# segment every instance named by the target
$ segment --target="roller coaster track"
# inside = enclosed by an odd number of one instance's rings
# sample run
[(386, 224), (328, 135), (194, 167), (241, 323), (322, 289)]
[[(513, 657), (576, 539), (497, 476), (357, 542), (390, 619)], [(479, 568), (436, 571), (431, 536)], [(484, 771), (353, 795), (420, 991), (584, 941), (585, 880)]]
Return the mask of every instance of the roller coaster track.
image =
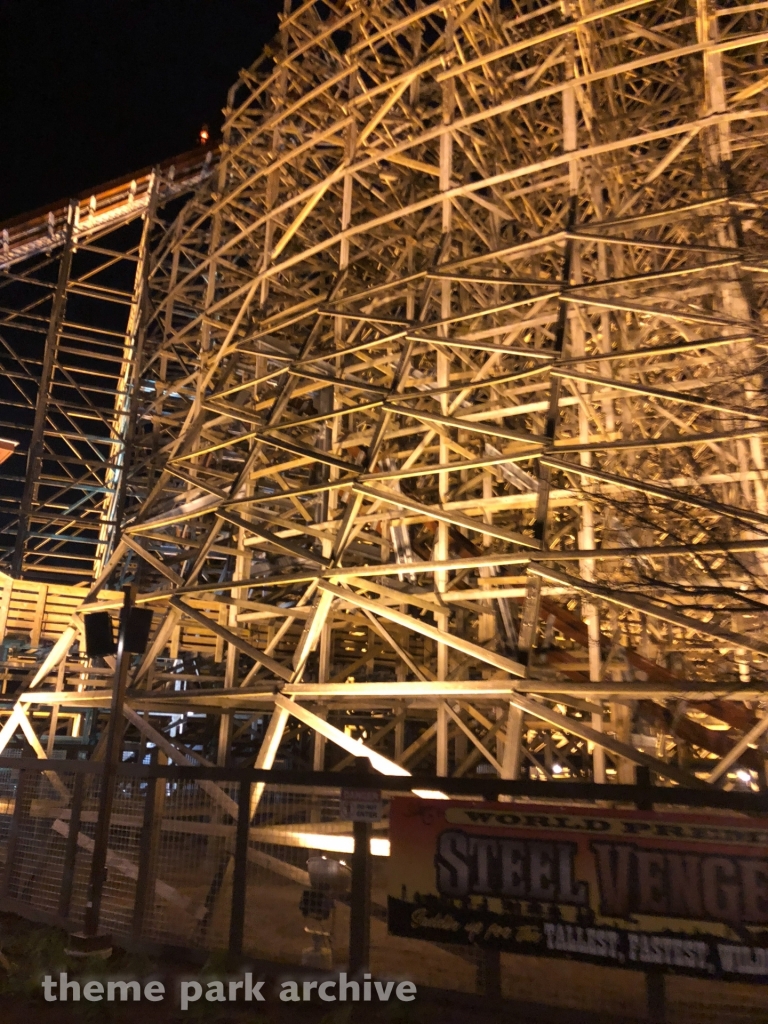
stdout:
[[(157, 168), (144, 169), (128, 178), (122, 178), (107, 184), (95, 192), (80, 195), (77, 200), (73, 242), (85, 241), (104, 231), (124, 225), (143, 215), (149, 204), (153, 175), (159, 172), (162, 177), (162, 200), (167, 201), (190, 190), (208, 177), (215, 154), (215, 150), (195, 150), (163, 163)], [(24, 214), (0, 224), (0, 270), (4, 271), (36, 255), (49, 253), (64, 245), (67, 232), (67, 219), (71, 201), (61, 201), (28, 214)]]

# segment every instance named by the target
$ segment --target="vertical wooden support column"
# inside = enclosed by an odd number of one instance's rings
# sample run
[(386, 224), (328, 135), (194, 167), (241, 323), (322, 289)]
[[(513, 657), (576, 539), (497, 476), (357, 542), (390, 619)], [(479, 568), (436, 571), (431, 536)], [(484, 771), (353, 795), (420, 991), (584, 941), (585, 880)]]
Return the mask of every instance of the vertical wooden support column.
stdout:
[[(254, 766), (259, 769), (267, 769), (272, 768), (288, 721), (290, 716), (288, 711), (283, 708), (275, 708), (264, 735), (261, 747)], [(251, 796), (250, 817), (253, 819), (264, 791), (266, 783), (258, 782), (253, 787)]]
[(21, 577), (24, 567), (24, 556), (32, 508), (34, 504), (43, 456), (43, 441), (47, 415), (49, 394), (56, 365), (59, 341), (66, 308), (67, 293), (73, 256), (73, 237), (79, 204), (73, 199), (68, 207), (63, 248), (60, 260), (58, 277), (47, 332), (32, 434), (28, 453), (26, 479), (21, 504), (12, 565), (12, 576)]
[[(601, 633), (599, 608), (596, 602), (583, 596), (581, 614), (587, 628), (589, 679), (597, 684), (602, 678)], [(587, 551), (595, 548), (595, 514), (592, 502), (586, 498), (580, 504), (581, 527), (578, 534), (578, 547)], [(571, 309), (570, 313), (569, 332), (571, 343), (569, 350), (574, 357), (585, 353), (585, 334), (581, 319)], [(605, 749), (598, 744), (594, 744), (592, 757), (593, 781), (600, 783), (605, 783)], [(566, 134), (574, 148), (576, 143), (575, 102), (572, 88), (567, 92), (572, 99), (564, 103), (564, 113), (566, 124), (572, 123), (572, 127)], [(579, 442), (586, 445), (591, 439), (590, 426), (585, 404), (579, 405)], [(580, 577), (590, 582), (595, 582), (595, 561), (589, 557), (579, 560)], [(583, 278), (579, 251), (575, 250), (572, 255), (572, 279), (575, 284), (580, 284)], [(582, 451), (578, 457), (582, 466), (592, 466), (593, 458), (591, 451)], [(599, 732), (603, 730), (603, 715), (596, 712), (592, 714), (592, 727)], [(586, 393), (586, 385), (581, 384), (578, 388)], [(589, 481), (584, 481), (584, 489), (589, 490)]]
[(508, 711), (506, 731), (503, 752), (502, 769), (502, 778), (509, 779), (519, 779), (522, 749), (523, 713), (521, 709), (510, 703)]
[[(2, 643), (5, 637), (10, 606), (13, 593), (13, 581), (10, 577), (0, 578), (0, 666), (6, 658), (7, 649)], [(8, 680), (4, 679), (0, 684), (0, 693), (5, 694), (7, 691)]]
[[(56, 703), (52, 705), (49, 724), (49, 731), (46, 749), (46, 757), (51, 758), (53, 754), (58, 723), (60, 705)], [(60, 663), (57, 671), (56, 692), (62, 691), (64, 687), (64, 683), (66, 668), (66, 657)]]
[[(611, 717), (611, 724), (613, 732), (617, 739), (626, 744), (632, 746), (632, 713), (630, 707), (623, 703), (611, 702), (609, 705)], [(616, 759), (617, 765), (617, 781), (621, 784), (633, 785), (636, 781), (636, 766), (632, 761), (626, 758), (620, 757)]]
[[(605, 783), (606, 779), (605, 768), (606, 764), (605, 759), (605, 749), (595, 743), (593, 750), (592, 758), (593, 762), (593, 781), (597, 783)], [(598, 732), (603, 732), (603, 713), (593, 712), (591, 716), (591, 724), (593, 729)]]
[[(442, 194), (451, 188), (453, 160), (453, 138), (448, 130), (440, 136), (439, 188)], [(448, 775), (447, 713), (439, 707), (437, 738), (437, 775)], [(450, 258), (450, 237), (452, 222), (452, 205), (450, 197), (442, 200), (442, 246), (441, 259)], [(455, 101), (455, 83), (450, 79), (442, 83), (442, 122), (445, 127), (453, 121)], [(437, 526), (437, 538), (434, 550), (434, 558), (440, 562), (449, 559), (449, 528), (447, 523), (439, 522)], [(449, 676), (449, 646), (438, 642), (436, 676), (437, 680), (447, 680)], [(442, 349), (436, 354), (438, 387), (448, 387), (450, 372), (450, 359)], [(440, 317), (444, 320), (450, 317), (452, 283), (445, 279), (441, 284), (441, 298)], [(441, 472), (438, 476), (438, 490), (441, 503), (448, 499), (450, 484), (449, 473)], [(450, 53), (453, 46), (453, 13), (448, 11), (445, 32), (445, 52)], [(450, 460), (450, 448), (442, 432), (439, 441), (439, 463), (444, 464)], [(439, 570), (435, 575), (435, 587), (439, 593), (447, 588), (448, 574)], [(449, 626), (449, 615), (436, 612), (435, 619), (438, 628), (447, 633)], [(449, 396), (444, 394), (440, 399), (442, 415), (449, 415)], [(439, 329), (444, 338), (448, 336), (447, 325)]]
[[(226, 766), (232, 734), (232, 714), (223, 713), (220, 717), (217, 753), (217, 765)], [(252, 559), (250, 553), (244, 544), (246, 534), (241, 526), (237, 531), (237, 552), (234, 577), (235, 580), (248, 578)], [(227, 643), (224, 683), (224, 689), (233, 689), (237, 683), (239, 652), (235, 644)], [(227, 608), (227, 628), (236, 635), (239, 630), (237, 600), (247, 598), (247, 588), (231, 590), (232, 603)], [(246, 481), (245, 488), (246, 493), (252, 493), (252, 487)]]
[(160, 173), (152, 171), (148, 188), (149, 195), (138, 252), (138, 258), (122, 356), (123, 362), (116, 390), (115, 409), (111, 427), (112, 442), (109, 467), (105, 480), (106, 495), (99, 534), (100, 545), (94, 560), (94, 578), (98, 578), (104, 570), (120, 538), (121, 523), (127, 490), (127, 475), (129, 455), (135, 434), (138, 406), (135, 397), (139, 381), (150, 274), (150, 233), (156, 217), (160, 183)]
[[(263, 272), (269, 265), (272, 255), (275, 224), (275, 219), (271, 212), (275, 204), (276, 197), (279, 193), (280, 172), (277, 168), (268, 174), (266, 184), (266, 206), (268, 211), (264, 231), (264, 242), (261, 268)], [(276, 87), (271, 97), (276, 111), (285, 107), (285, 100), (288, 68), (283, 66), (280, 70)], [(277, 158), (281, 145), (281, 134), (279, 124), (273, 128), (271, 142), (271, 156), (273, 160)], [(266, 304), (269, 292), (269, 279), (265, 277), (262, 281), (260, 289), (260, 303), (262, 307)], [(288, 33), (281, 23), (279, 38), (281, 47), (285, 47), (288, 40)], [(283, 0), (283, 17), (290, 15), (291, 0)], [(234, 104), (234, 95), (229, 106)]]
[[(402, 758), (405, 747), (405, 737), (406, 715), (395, 724), (395, 744), (394, 759), (399, 765), (402, 761)], [(765, 764), (768, 766), (768, 759)], [(767, 769), (767, 778), (768, 776), (768, 767)]]
[[(535, 576), (529, 579), (521, 613), (518, 643), (518, 659), (529, 672), (532, 652), (536, 644), (542, 593), (542, 579)], [(549, 504), (551, 485), (551, 469), (540, 463), (538, 467), (538, 491), (533, 534), (543, 550), (548, 546)], [(578, 144), (576, 109), (576, 96), (573, 86), (566, 86), (562, 92), (563, 149), (565, 153), (576, 151)], [(561, 379), (556, 376), (550, 376), (549, 393), (545, 432), (548, 442), (553, 444), (557, 434), (560, 415)], [(575, 227), (578, 211), (579, 173), (578, 159), (572, 158), (568, 160), (570, 201), (565, 227), (571, 230)], [(568, 339), (570, 310), (560, 299), (553, 346), (556, 360), (561, 359)], [(566, 289), (571, 285), (574, 255), (574, 241), (570, 237), (565, 243), (560, 284)], [(569, 40), (566, 44), (567, 52), (565, 73), (568, 78), (574, 78), (573, 43)]]
[[(313, 755), (313, 771), (324, 771), (326, 744), (326, 739), (317, 732), (314, 736)], [(320, 718), (327, 719), (327, 708), (318, 708), (314, 711)]]
[(444, 701), (438, 705), (437, 712), (437, 729), (436, 774), (439, 776), (447, 776), (449, 764), (448, 738), (449, 718)]

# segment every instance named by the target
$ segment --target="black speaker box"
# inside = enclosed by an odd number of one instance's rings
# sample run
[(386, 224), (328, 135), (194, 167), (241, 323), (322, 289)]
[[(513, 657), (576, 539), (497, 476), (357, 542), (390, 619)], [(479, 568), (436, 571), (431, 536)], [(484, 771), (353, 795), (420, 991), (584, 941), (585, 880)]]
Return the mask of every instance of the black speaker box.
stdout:
[(152, 621), (152, 612), (151, 608), (131, 607), (125, 635), (125, 651), (130, 653), (141, 654), (145, 651), (147, 644)]
[(107, 611), (90, 613), (84, 616), (86, 651), (88, 657), (102, 657), (113, 655), (116, 650), (111, 616)]

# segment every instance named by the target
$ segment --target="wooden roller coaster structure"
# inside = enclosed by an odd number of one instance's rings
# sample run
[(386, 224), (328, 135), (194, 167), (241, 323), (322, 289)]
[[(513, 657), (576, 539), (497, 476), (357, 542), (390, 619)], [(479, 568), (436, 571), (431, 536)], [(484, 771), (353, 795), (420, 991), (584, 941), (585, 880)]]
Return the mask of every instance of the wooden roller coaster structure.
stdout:
[[(31, 664), (31, 647), (8, 648), (1, 748), (22, 734), (39, 752), (98, 728), (111, 703), (110, 664), (84, 658), (83, 617), (120, 606), (119, 584), (133, 583), (135, 603), (154, 611), (149, 647), (131, 663), (123, 712), (130, 731), (180, 762), (341, 768), (359, 754), (384, 774), (496, 772), (502, 778), (633, 782), (639, 765), (664, 785), (762, 788), (766, 784), (768, 503), (764, 443), (768, 422), (765, 385), (768, 248), (768, 3), (725, 6), (705, 0), (303, 2), (287, 1), (278, 37), (230, 91), (221, 151), (183, 204), (147, 201), (116, 413), (122, 448), (112, 455), (93, 548), (80, 574), (51, 576), (20, 534), (0, 613), (7, 638), (23, 636), (22, 589), (33, 586), (79, 597)], [(40, 641), (46, 600), (25, 598)], [(61, 303), (47, 343), (67, 329)], [(21, 517), (34, 516), (33, 470)], [(74, 246), (72, 213), (60, 244)]]

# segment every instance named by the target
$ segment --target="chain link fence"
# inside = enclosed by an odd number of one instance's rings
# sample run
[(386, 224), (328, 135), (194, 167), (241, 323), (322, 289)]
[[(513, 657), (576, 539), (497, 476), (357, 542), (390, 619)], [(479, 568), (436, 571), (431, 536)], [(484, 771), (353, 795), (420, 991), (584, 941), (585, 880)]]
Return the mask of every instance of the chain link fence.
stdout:
[[(303, 893), (312, 888), (308, 867), (311, 857), (337, 862), (341, 880), (348, 876), (353, 843), (351, 823), (339, 820), (339, 789), (257, 783), (248, 787), (249, 822), (244, 879), (236, 880), (237, 822), (242, 783), (224, 780), (196, 782), (173, 777), (173, 769), (155, 765), (140, 771), (126, 765), (118, 774), (108, 839), (107, 874), (101, 907), (101, 928), (119, 939), (139, 939), (165, 946), (218, 949), (230, 946), (233, 906), (242, 908), (242, 951), (259, 958), (301, 965), (303, 954), (318, 943), (313, 933), (322, 933), (322, 950), (329, 950), (333, 964), (348, 960), (348, 908), (345, 903), (346, 883), (326, 908), (328, 917), (306, 916), (300, 908)], [(3, 759), (0, 775), (0, 897), (5, 908), (79, 931), (84, 925), (101, 785), (100, 766), (80, 761), (59, 761), (39, 767), (11, 767), (13, 759)], [(382, 894), (379, 909), (383, 918), (386, 899)], [(377, 829), (386, 835), (386, 821)]]
[[(108, 838), (107, 875), (101, 903), (101, 929), (119, 943), (215, 951), (229, 949), (275, 964), (345, 969), (350, 961), (349, 880), (354, 841), (352, 822), (340, 819), (340, 787), (254, 781), (248, 771), (206, 770), (193, 779), (192, 770), (157, 764), (123, 764), (118, 772)], [(91, 862), (98, 820), (102, 766), (98, 763), (72, 760), (32, 761), (9, 756), (0, 759), (0, 909), (78, 932), (83, 930), (90, 887)], [(488, 972), (495, 972), (501, 996), (513, 1000), (638, 1019), (645, 1019), (644, 975), (636, 972), (575, 962), (544, 960), (501, 953), (494, 965), (480, 948), (443, 945), (390, 935), (387, 930), (388, 804), (384, 799), (384, 819), (371, 827), (370, 969), (375, 977), (408, 978), (420, 986), (471, 993), (487, 991)], [(768, 1021), (768, 991), (764, 987), (669, 976), (666, 981), (669, 1018), (684, 1024), (740, 1024)], [(334, 884), (317, 886), (318, 871)]]

